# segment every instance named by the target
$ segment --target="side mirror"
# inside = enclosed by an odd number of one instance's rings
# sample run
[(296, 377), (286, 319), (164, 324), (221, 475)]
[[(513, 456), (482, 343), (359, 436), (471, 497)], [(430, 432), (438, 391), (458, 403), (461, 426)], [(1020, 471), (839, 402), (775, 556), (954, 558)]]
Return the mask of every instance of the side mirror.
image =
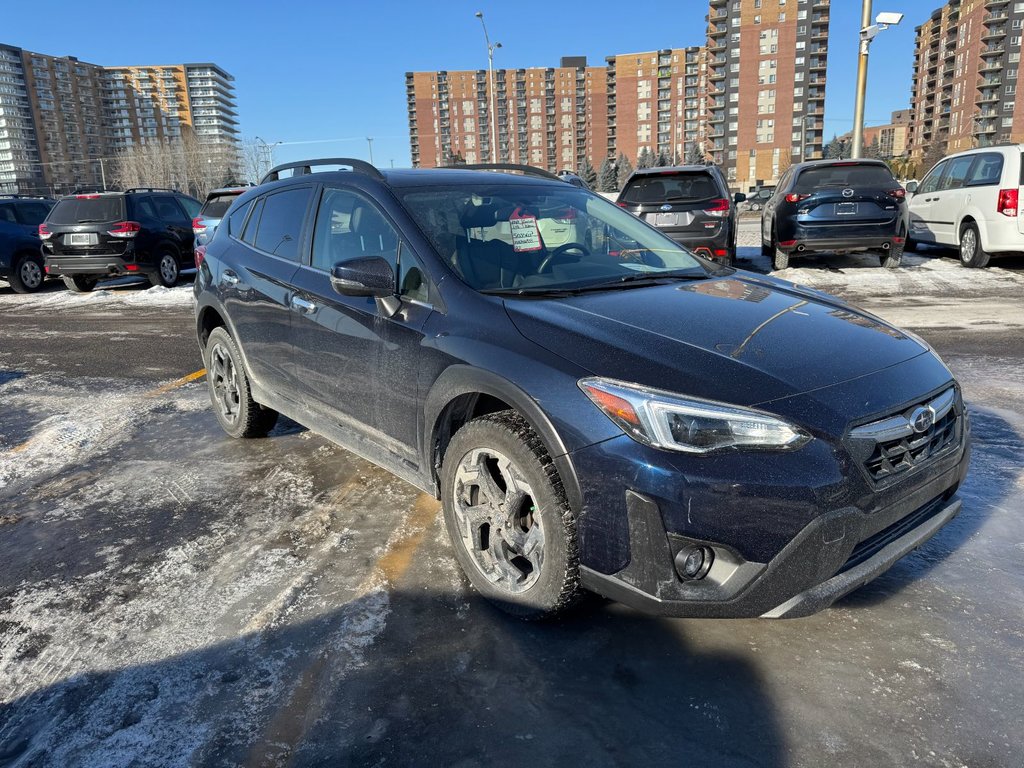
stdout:
[(747, 201), (747, 195), (743, 193), (735, 193), (734, 198), (734, 203), (741, 203)]
[(908, 194), (913, 194), (917, 192), (918, 186), (918, 182), (914, 181), (910, 181), (905, 185), (905, 189)]
[(337, 293), (347, 296), (382, 298), (393, 296), (395, 292), (395, 276), (390, 264), (386, 259), (380, 256), (370, 256), (350, 259), (335, 264), (332, 270), (330, 279), (332, 287)]

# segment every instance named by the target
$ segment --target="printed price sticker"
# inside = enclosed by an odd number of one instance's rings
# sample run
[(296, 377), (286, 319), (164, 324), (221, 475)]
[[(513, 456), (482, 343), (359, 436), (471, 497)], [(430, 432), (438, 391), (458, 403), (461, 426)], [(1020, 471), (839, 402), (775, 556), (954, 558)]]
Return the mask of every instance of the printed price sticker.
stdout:
[(536, 217), (528, 214), (520, 214), (518, 208), (512, 215), (509, 220), (514, 251), (519, 252), (537, 251), (542, 248), (539, 230)]

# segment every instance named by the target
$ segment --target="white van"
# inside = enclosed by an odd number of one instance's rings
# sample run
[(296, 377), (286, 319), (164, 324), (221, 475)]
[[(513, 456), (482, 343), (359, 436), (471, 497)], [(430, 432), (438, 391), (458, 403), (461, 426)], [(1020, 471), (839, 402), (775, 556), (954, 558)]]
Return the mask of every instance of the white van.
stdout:
[(1024, 252), (1024, 223), (1018, 203), (1021, 196), (1023, 144), (1015, 144), (974, 149), (952, 155), (939, 162), (915, 188), (908, 183), (908, 192), (914, 193), (909, 203), (910, 226), (906, 248), (911, 251), (918, 242), (957, 247), (962, 264), (969, 267), (985, 267), (992, 256)]

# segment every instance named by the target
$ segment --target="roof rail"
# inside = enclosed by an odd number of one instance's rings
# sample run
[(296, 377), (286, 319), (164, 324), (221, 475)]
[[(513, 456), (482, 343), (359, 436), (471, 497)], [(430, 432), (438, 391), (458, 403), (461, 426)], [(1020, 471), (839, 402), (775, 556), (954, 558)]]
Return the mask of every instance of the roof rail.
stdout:
[(483, 163), (479, 164), (465, 164), (446, 166), (441, 167), (445, 169), (472, 170), (511, 171), (517, 171), (524, 174), (557, 181), (562, 181), (562, 179), (546, 170), (539, 168), (523, 164), (499, 163)]
[(260, 184), (279, 180), (281, 171), (294, 169), (294, 176), (312, 174), (312, 167), (330, 165), (342, 165), (351, 167), (352, 172), (360, 173), (381, 181), (385, 180), (384, 175), (374, 166), (366, 161), (350, 158), (321, 158), (319, 159), (307, 160), (283, 164), (274, 167), (261, 179)]
[(130, 188), (123, 191), (126, 193), (153, 192), (169, 192), (174, 193), (178, 191), (176, 190), (168, 188), (146, 187), (138, 187), (134, 188)]
[(0, 193), (0, 199), (48, 199), (43, 195), (31, 195), (15, 193)]

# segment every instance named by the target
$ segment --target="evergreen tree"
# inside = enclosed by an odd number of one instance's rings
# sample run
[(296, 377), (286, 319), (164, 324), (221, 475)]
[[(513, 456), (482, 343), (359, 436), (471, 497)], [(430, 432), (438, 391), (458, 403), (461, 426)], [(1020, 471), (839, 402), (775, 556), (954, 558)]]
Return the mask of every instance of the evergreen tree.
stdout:
[(705, 164), (705, 157), (702, 147), (697, 143), (691, 143), (687, 145), (686, 154), (683, 162), (688, 165), (701, 165)]
[(668, 167), (671, 163), (671, 159), (665, 150), (660, 150), (655, 158), (654, 167)]
[(868, 146), (864, 147), (864, 150), (862, 156), (866, 158), (877, 159), (881, 159), (881, 150), (878, 136), (876, 135)]
[(826, 159), (837, 159), (841, 157), (841, 143), (836, 134), (834, 134), (831, 140), (823, 147), (823, 157)]
[(654, 163), (654, 159), (648, 148), (645, 146), (640, 152), (637, 159), (637, 163), (636, 167), (639, 169), (644, 169), (653, 167)]
[(583, 162), (578, 170), (578, 174), (591, 189), (595, 188), (598, 178), (597, 173), (588, 159), (584, 158)]
[(601, 164), (598, 176), (598, 191), (603, 192), (615, 192), (619, 190), (616, 174), (616, 169), (615, 165), (610, 159), (606, 158)]
[(633, 172), (633, 167), (629, 159), (624, 154), (620, 153), (616, 163), (616, 188), (621, 190), (626, 181)]

